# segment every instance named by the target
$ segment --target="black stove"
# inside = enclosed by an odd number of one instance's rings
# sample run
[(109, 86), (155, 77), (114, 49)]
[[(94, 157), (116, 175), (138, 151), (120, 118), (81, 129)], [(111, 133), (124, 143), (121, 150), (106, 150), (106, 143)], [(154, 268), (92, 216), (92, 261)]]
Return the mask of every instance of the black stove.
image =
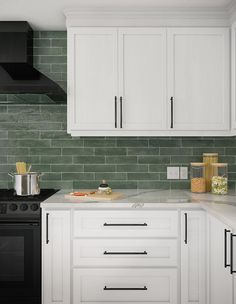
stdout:
[(40, 194), (36, 196), (17, 196), (13, 189), (0, 189), (0, 303), (7, 304), (41, 304), (41, 220), (40, 203), (56, 193), (59, 190), (51, 189), (42, 189)]
[(41, 189), (40, 195), (30, 196), (20, 196), (16, 195), (14, 189), (0, 189), (0, 218), (17, 217), (28, 217), (26, 218), (33, 217), (40, 217), (40, 203), (42, 202), (57, 192), (59, 190), (53, 189)]

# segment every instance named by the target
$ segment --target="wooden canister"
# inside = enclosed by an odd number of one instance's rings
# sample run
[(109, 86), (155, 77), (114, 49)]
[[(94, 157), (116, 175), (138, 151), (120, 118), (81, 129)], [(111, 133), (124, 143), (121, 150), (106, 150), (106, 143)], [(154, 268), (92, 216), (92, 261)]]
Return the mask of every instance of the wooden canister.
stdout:
[(209, 192), (211, 191), (211, 182), (213, 174), (213, 172), (211, 164), (214, 163), (218, 163), (218, 153), (203, 153), (203, 162), (206, 163), (205, 173), (206, 183), (206, 191)]

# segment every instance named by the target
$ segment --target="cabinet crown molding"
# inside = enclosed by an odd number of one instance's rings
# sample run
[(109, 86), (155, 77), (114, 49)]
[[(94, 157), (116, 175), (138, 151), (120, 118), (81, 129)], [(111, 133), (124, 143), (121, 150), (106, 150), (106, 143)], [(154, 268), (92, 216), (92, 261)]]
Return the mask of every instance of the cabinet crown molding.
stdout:
[(89, 8), (69, 9), (63, 11), (66, 17), (66, 23), (67, 27), (84, 26), (230, 26), (236, 7), (235, 6), (231, 6), (225, 9), (219, 8), (180, 8), (159, 8), (155, 7), (139, 8), (126, 7), (108, 8), (102, 8), (98, 7), (93, 9)]

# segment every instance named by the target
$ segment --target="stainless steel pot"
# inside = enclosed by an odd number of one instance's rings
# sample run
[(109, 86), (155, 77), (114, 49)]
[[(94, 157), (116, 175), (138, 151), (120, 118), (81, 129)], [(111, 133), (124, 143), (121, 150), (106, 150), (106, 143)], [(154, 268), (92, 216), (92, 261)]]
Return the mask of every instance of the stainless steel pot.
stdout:
[(41, 173), (31, 172), (29, 173), (24, 174), (12, 173), (7, 173), (13, 178), (14, 184), (14, 188), (16, 192), (17, 195), (22, 196), (39, 195), (40, 193), (40, 185), (39, 180), (40, 182), (40, 176), (44, 175)]

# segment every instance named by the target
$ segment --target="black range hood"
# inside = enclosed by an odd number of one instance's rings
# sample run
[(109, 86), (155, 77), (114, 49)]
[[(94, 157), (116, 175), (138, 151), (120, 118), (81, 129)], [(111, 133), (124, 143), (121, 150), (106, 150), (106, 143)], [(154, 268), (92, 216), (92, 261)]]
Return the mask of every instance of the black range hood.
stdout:
[(0, 94), (44, 94), (51, 98), (54, 102), (66, 102), (66, 98), (67, 96), (65, 92), (59, 85), (37, 70), (33, 66), (33, 31), (27, 21), (0, 21)]

